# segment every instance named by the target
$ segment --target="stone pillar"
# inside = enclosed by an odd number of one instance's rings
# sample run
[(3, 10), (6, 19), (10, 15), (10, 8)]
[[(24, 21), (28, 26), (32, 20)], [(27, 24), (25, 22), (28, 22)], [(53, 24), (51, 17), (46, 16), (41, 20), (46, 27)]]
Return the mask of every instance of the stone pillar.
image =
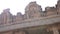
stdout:
[(53, 34), (59, 34), (58, 29), (54, 27), (51, 29), (53, 30)]
[(19, 34), (25, 34), (25, 32), (21, 31), (20, 30)]
[(26, 32), (25, 31), (21, 31), (17, 30), (18, 31), (14, 31), (13, 34), (26, 34)]

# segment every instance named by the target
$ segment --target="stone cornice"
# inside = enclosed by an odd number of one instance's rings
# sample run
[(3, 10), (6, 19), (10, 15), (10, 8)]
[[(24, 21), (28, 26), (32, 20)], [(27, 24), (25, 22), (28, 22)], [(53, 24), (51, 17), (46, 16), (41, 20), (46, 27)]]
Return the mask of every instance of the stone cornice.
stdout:
[(22, 23), (13, 24), (7, 25), (8, 24), (4, 25), (0, 25), (0, 32), (5, 31), (7, 31), (17, 29), (29, 27), (36, 26), (45, 25), (52, 24), (60, 22), (60, 15), (56, 15), (52, 16), (44, 17), (33, 19), (28, 19), (24, 21), (22, 21)]

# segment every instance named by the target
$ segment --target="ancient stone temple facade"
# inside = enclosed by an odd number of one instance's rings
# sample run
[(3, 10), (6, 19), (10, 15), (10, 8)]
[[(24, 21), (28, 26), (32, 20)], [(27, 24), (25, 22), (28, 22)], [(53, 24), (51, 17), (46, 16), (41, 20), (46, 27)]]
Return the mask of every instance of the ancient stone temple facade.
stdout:
[(0, 23), (3, 24), (7, 24), (12, 22), (12, 15), (9, 11), (11, 10), (9, 8), (4, 10), (3, 11), (0, 16)]
[(29, 18), (35, 18), (36, 17), (37, 18), (41, 16), (42, 9), (40, 5), (39, 6), (36, 2), (32, 2), (28, 4), (25, 9), (26, 17)]
[(60, 0), (58, 0), (56, 8), (57, 8), (57, 12), (60, 13)]
[(24, 15), (19, 12), (18, 11), (17, 15), (13, 15), (10, 13), (10, 9), (8, 8), (3, 10), (3, 11), (0, 15), (0, 34), (60, 34), (60, 0), (58, 0), (58, 1), (55, 7), (46, 7), (44, 12), (42, 9), (40, 4), (39, 6), (36, 2), (37, 1), (31, 2), (26, 6), (25, 10), (25, 14)]
[(47, 13), (46, 15), (48, 16), (53, 15), (57, 15), (57, 9), (54, 7), (46, 7), (45, 10)]
[(23, 15), (21, 13), (17, 13), (16, 20), (16, 22), (19, 22), (23, 20)]

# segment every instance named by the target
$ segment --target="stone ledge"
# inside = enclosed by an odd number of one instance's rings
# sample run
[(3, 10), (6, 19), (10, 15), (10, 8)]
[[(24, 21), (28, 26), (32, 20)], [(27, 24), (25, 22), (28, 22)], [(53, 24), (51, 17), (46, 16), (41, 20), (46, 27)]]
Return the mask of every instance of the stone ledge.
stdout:
[(0, 32), (5, 31), (7, 31), (17, 29), (29, 27), (36, 26), (44, 25), (53, 24), (57, 22), (60, 22), (60, 16), (55, 16), (53, 17), (48, 17), (36, 19), (32, 19), (31, 21), (31, 19), (27, 21), (23, 21), (22, 23), (13, 24), (9, 25), (0, 25), (1, 27), (0, 28)]

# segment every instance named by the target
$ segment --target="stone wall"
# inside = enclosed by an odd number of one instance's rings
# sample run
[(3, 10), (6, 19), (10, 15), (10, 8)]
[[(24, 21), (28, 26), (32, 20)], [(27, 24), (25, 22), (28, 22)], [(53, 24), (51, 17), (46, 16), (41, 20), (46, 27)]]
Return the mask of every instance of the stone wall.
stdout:
[(57, 9), (54, 7), (46, 7), (45, 10), (47, 13), (46, 15), (49, 16), (53, 15), (57, 15)]
[(19, 12), (18, 11), (17, 15), (13, 15), (10, 13), (10, 9), (8, 8), (3, 10), (3, 11), (0, 15), (0, 22), (1, 26), (3, 24), (8, 24), (15, 23), (29, 19), (39, 18), (42, 17), (46, 17), (54, 15), (56, 15), (60, 14), (60, 0), (58, 0), (56, 7), (46, 7), (44, 12), (42, 9), (40, 4), (39, 6), (36, 2), (37, 1), (31, 2), (26, 6), (25, 10), (25, 14), (23, 15)]
[(58, 0), (56, 8), (57, 8), (57, 11), (60, 15), (60, 0)]
[(0, 32), (0, 34), (27, 34), (27, 32), (22, 30), (12, 30), (12, 31)]

